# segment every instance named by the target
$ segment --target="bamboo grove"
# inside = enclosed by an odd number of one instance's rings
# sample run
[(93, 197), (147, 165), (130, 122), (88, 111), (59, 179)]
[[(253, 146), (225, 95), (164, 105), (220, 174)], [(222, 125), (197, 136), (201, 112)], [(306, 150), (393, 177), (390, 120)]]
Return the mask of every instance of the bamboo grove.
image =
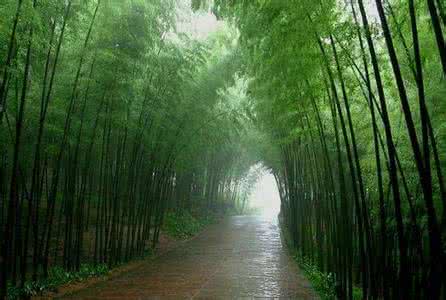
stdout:
[[(256, 175), (251, 172), (260, 162), (275, 175), (281, 198), (281, 225), (290, 234), (292, 246), (332, 278), (338, 299), (440, 299), (446, 296), (446, 191), (444, 182), (446, 94), (446, 8), (443, 0), (196, 0), (190, 1), (170, 0), (3, 0), (0, 4), (0, 227), (0, 299), (6, 295), (6, 286), (17, 286), (46, 277), (53, 266), (76, 271), (82, 263), (115, 265), (143, 255), (157, 244), (165, 213), (171, 210), (224, 210), (228, 208), (243, 210)], [(204, 40), (178, 30), (191, 8), (195, 11), (212, 11), (225, 25)]]
[[(214, 1), (214, 12), (236, 25), (240, 33), (239, 41), (244, 60), (243, 71), (249, 81), (248, 94), (252, 104), (254, 123), (264, 135), (267, 151), (263, 151), (263, 160), (274, 173), (280, 190), (282, 205), (282, 222), (290, 233), (293, 245), (303, 256), (308, 257), (324, 272), (333, 274), (337, 297), (344, 299), (440, 299), (446, 297), (445, 262), (446, 195), (444, 183), (445, 123), (446, 70), (444, 33), (446, 29), (444, 2), (433, 0), (381, 0), (311, 1), (301, 0), (279, 1), (260, 0), (256, 1)], [(197, 7), (207, 4), (195, 1)]]
[(0, 299), (5, 297), (8, 286), (23, 287), (26, 282), (45, 278), (53, 266), (61, 266), (67, 271), (78, 270), (82, 263), (115, 265), (143, 255), (157, 243), (165, 212), (174, 209), (219, 209), (243, 206), (247, 195), (244, 179), (252, 162), (247, 155), (240, 97), (232, 97), (236, 90), (233, 75), (238, 64), (234, 32), (216, 33), (203, 42), (176, 31), (177, 15), (184, 12), (175, 1), (165, 0), (150, 1), (72, 0), (65, 1), (7, 0), (0, 3), (0, 225), (1, 230), (0, 283)]

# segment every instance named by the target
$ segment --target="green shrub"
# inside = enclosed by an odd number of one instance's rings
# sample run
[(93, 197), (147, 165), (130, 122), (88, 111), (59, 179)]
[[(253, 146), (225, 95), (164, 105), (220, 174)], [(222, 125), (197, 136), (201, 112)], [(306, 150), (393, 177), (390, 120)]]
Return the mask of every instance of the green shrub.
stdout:
[(329, 300), (336, 299), (336, 283), (333, 274), (329, 273), (324, 273), (320, 271), (316, 265), (312, 263), (310, 259), (307, 258), (300, 255), (295, 255), (294, 258), (295, 259), (306, 276), (311, 283), (316, 292), (320, 295), (321, 299)]
[[(314, 289), (319, 295), (323, 300), (332, 300), (337, 299), (336, 294), (336, 283), (334, 275), (331, 273), (326, 273), (322, 272), (318, 269), (317, 265), (313, 264), (311, 260), (298, 254), (295, 254), (294, 258), (307, 278), (311, 283)], [(353, 287), (353, 299), (358, 300), (362, 299), (362, 289), (358, 287)]]
[(217, 216), (210, 214), (195, 216), (186, 211), (180, 212), (170, 212), (166, 214), (164, 221), (163, 227), (163, 231), (168, 235), (174, 238), (179, 239), (186, 239), (191, 237), (195, 235), (201, 231), (205, 226), (215, 222)]
[(108, 274), (109, 270), (108, 266), (104, 264), (96, 265), (82, 264), (78, 272), (68, 272), (60, 267), (54, 267), (49, 270), (48, 278), (35, 281), (29, 281), (25, 283), (23, 288), (16, 287), (11, 285), (8, 286), (8, 299), (16, 299), (22, 297), (35, 296), (47, 291), (55, 291), (58, 286), (74, 282), (79, 282), (89, 278), (102, 276)]
[[(283, 241), (289, 250), (293, 255), (294, 259), (304, 273), (306, 277), (311, 283), (313, 288), (319, 295), (323, 300), (332, 300), (337, 299), (336, 294), (336, 280), (334, 274), (321, 272), (316, 264), (313, 263), (309, 258), (302, 255), (292, 246), (290, 233), (286, 225), (282, 221), (284, 220), (279, 216), (280, 225)], [(353, 299), (358, 300), (362, 299), (362, 289), (358, 287), (353, 287)]]

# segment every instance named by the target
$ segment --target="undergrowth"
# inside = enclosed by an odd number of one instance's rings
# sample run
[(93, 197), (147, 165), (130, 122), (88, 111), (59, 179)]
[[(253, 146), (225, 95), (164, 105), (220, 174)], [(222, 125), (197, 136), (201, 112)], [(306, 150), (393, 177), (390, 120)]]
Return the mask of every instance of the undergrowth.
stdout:
[[(314, 289), (319, 295), (323, 300), (332, 300), (337, 299), (336, 294), (336, 281), (334, 275), (331, 273), (325, 273), (320, 271), (317, 265), (313, 263), (310, 259), (299, 254), (295, 254), (293, 257), (298, 264), (300, 268), (304, 273), (306, 277), (311, 283)], [(357, 287), (353, 287), (353, 300), (362, 300), (362, 292), (361, 288)]]
[[(333, 273), (328, 273), (320, 271), (317, 265), (309, 258), (304, 256), (296, 249), (292, 245), (291, 241), (291, 237), (287, 228), (282, 222), (282, 218), (279, 218), (282, 236), (284, 242), (292, 255), (294, 259), (301, 269), (306, 277), (310, 282), (313, 288), (318, 294), (322, 300), (333, 300), (337, 299), (336, 291), (337, 287), (336, 279)], [(362, 290), (357, 287), (353, 287), (353, 300), (358, 300), (362, 299)]]
[(166, 214), (164, 221), (163, 227), (163, 231), (168, 235), (176, 239), (186, 239), (191, 237), (195, 235), (204, 229), (204, 227), (210, 224), (215, 223), (218, 217), (216, 214), (210, 213), (203, 215), (193, 215), (186, 211), (181, 211), (179, 212), (170, 212)]
[[(61, 267), (54, 267), (50, 269), (47, 278), (36, 281), (26, 281), (23, 288), (15, 286), (8, 282), (8, 300), (26, 298), (39, 295), (45, 292), (52, 292), (57, 291), (57, 288), (63, 285), (77, 282), (81, 282), (90, 278), (99, 277), (106, 275), (110, 272), (110, 268), (105, 264), (98, 265), (82, 264), (78, 272), (67, 272)], [(163, 231), (170, 236), (177, 239), (186, 239), (191, 237), (203, 230), (205, 226), (216, 222), (218, 215), (213, 213), (209, 213), (205, 215), (193, 215), (188, 212), (180, 212), (172, 213), (166, 214), (163, 226)], [(150, 251), (140, 258), (147, 258), (154, 254)]]
[(93, 277), (98, 277), (106, 275), (109, 273), (109, 268), (106, 264), (95, 265), (83, 264), (77, 272), (68, 272), (60, 267), (51, 268), (47, 278), (36, 281), (26, 281), (23, 288), (13, 286), (9, 283), (8, 288), (8, 299), (14, 299), (27, 298), (31, 296), (36, 296), (46, 292), (56, 291), (58, 287), (69, 283), (80, 282)]
[(321, 272), (315, 264), (313, 264), (311, 260), (296, 253), (293, 258), (298, 264), (300, 268), (304, 273), (306, 277), (311, 283), (313, 288), (319, 295), (323, 300), (329, 300), (336, 299), (336, 283), (333, 274)]

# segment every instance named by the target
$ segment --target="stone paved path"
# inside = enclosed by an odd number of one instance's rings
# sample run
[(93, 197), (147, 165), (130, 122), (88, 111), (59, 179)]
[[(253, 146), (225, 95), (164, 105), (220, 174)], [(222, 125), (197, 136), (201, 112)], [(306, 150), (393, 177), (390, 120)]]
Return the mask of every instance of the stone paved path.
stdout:
[(64, 299), (201, 299), (251, 299), (255, 298), (306, 299), (318, 299), (307, 280), (300, 274), (296, 265), (288, 256), (281, 242), (280, 233), (277, 223), (262, 217), (250, 216), (241, 216), (226, 219), (220, 223), (211, 226), (195, 238), (151, 261), (148, 261), (132, 271), (74, 294)]

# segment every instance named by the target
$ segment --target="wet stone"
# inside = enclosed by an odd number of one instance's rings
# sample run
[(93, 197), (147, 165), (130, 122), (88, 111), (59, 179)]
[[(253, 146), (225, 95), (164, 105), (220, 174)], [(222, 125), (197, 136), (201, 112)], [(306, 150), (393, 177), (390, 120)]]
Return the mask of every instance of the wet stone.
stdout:
[(319, 299), (308, 282), (288, 255), (281, 241), (280, 231), (276, 221), (262, 217), (254, 216), (240, 216), (228, 218), (218, 224), (212, 225), (195, 238), (168, 252), (156, 259), (145, 262), (142, 266), (134, 270), (71, 295), (66, 296), (62, 299), (246, 299)]

